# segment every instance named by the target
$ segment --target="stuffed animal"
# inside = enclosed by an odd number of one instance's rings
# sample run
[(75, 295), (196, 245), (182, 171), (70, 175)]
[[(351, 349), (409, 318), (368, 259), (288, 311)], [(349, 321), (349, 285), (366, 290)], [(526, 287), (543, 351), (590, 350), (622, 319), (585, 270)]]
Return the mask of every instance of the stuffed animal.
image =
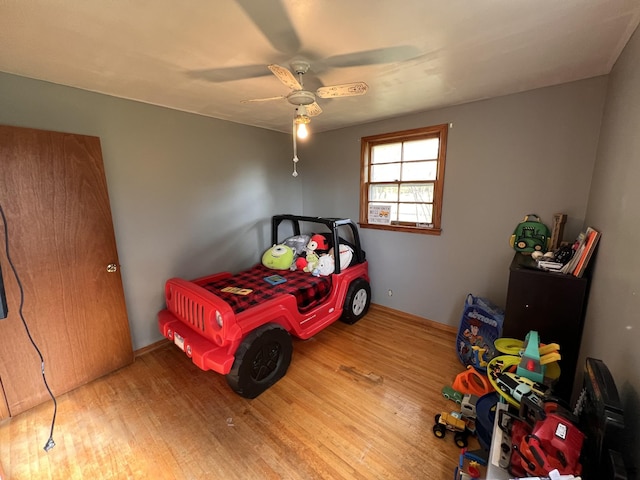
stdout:
[(294, 271), (297, 270), (301, 270), (303, 271), (307, 264), (307, 261), (305, 257), (299, 257), (294, 260), (294, 262), (290, 268), (290, 270)]
[[(326, 238), (322, 235), (318, 234), (313, 234), (307, 246), (307, 252), (312, 251), (321, 251), (325, 252), (329, 250), (329, 246)], [(320, 252), (315, 252), (318, 253)]]
[(316, 266), (312, 271), (312, 275), (317, 276), (327, 276), (333, 273), (335, 268), (335, 265), (333, 257), (327, 254), (324, 254), (320, 256)]
[[(341, 271), (345, 269), (350, 266), (353, 256), (353, 249), (349, 246), (341, 243), (339, 246), (339, 255), (340, 267)], [(333, 246), (328, 253), (335, 259), (334, 249), (333, 250)]]
[(294, 258), (289, 269), (292, 271), (299, 270), (303, 270), (307, 263), (305, 258), (306, 248), (312, 236), (308, 234), (301, 234), (292, 236), (285, 239), (283, 243), (288, 246), (291, 247), (294, 253)]
[(265, 267), (276, 270), (288, 270), (292, 264), (294, 259), (294, 252), (289, 246), (282, 244), (277, 244), (268, 249), (262, 256), (262, 263)]
[(311, 236), (307, 234), (298, 235), (292, 236), (284, 240), (284, 244), (292, 248), (295, 256), (299, 256), (303, 255), (308, 244), (311, 239)]
[(329, 246), (327, 241), (324, 236), (319, 234), (311, 235), (311, 238), (307, 245), (306, 250), (306, 263), (303, 268), (304, 271), (311, 273), (316, 268), (319, 258), (319, 251), (324, 251), (328, 250)]
[(305, 259), (306, 263), (303, 269), (303, 271), (311, 273), (317, 265), (319, 258), (317, 254), (313, 251), (308, 251)]

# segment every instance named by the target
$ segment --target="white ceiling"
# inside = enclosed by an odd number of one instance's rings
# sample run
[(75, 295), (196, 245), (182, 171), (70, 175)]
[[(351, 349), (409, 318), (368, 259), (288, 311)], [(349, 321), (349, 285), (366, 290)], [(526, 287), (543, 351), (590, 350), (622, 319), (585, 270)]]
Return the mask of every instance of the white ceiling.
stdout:
[(240, 100), (286, 95), (290, 92), (266, 67), (273, 63), (288, 67), (292, 59), (309, 60), (312, 70), (303, 78), (306, 91), (320, 87), (363, 80), (370, 87), (367, 95), (332, 99), (317, 99), (324, 112), (312, 120), (312, 131), (324, 131), (451, 105), (607, 74), (640, 21), (640, 0), (183, 0), (0, 0), (0, 71), (283, 132), (290, 132), (294, 106), (283, 99), (257, 103), (244, 103)]

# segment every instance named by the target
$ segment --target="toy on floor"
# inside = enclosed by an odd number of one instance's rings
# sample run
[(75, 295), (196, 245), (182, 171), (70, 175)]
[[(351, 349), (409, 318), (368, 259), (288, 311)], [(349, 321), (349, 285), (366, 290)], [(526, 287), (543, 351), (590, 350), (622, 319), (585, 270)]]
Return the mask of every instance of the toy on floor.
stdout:
[(495, 391), (479, 398), (476, 404), (476, 412), (477, 416), (476, 421), (476, 437), (483, 452), (489, 452), (491, 445), (497, 407), (500, 397)]
[(493, 391), (493, 387), (489, 382), (485, 374), (480, 372), (472, 366), (467, 366), (467, 370), (457, 375), (453, 383), (453, 388), (458, 391), (464, 394), (470, 394), (478, 396), (478, 397)]
[(508, 372), (497, 375), (496, 384), (498, 393), (509, 402), (519, 407), (524, 399), (528, 399), (533, 403), (541, 406), (543, 401), (544, 393), (547, 389), (545, 385), (530, 381), (527, 377), (522, 377), (513, 373)]
[[(481, 462), (476, 459), (477, 457), (473, 453), (475, 452), (467, 452), (466, 448), (463, 448), (460, 453), (458, 466), (456, 468), (454, 472), (454, 480), (465, 480), (480, 479), (480, 467)], [(464, 468), (465, 460), (469, 460), (466, 472)], [(486, 458), (483, 464), (486, 465)]]
[(465, 394), (462, 401), (461, 400), (460, 409), (461, 413), (467, 418), (476, 419), (477, 415), (476, 411), (476, 407), (479, 397), (475, 395), (469, 394)]
[[(539, 339), (537, 331), (530, 331), (526, 336), (524, 344), (524, 349), (521, 355), (521, 360), (518, 366), (517, 373), (522, 376), (529, 378), (534, 381), (539, 382), (543, 382), (547, 363), (551, 361), (556, 361), (556, 356), (559, 360), (559, 348), (550, 350), (547, 356), (547, 361), (543, 361), (543, 355), (539, 352), (540, 346)], [(548, 351), (549, 346), (546, 347)], [(550, 357), (554, 358), (551, 360)]]
[(464, 366), (471, 365), (483, 371), (489, 361), (495, 354), (493, 346), (495, 340), (500, 337), (504, 318), (504, 311), (486, 299), (468, 294), (466, 298), (456, 341), (456, 347), (459, 359)]
[[(525, 348), (525, 343), (521, 340), (509, 338), (499, 338), (494, 342), (496, 350), (504, 354), (518, 356), (520, 356)], [(561, 359), (560, 351), (560, 345), (556, 343), (551, 343), (549, 344), (540, 344), (538, 350), (540, 358), (540, 363), (543, 365), (548, 365)]]
[(447, 430), (454, 432), (454, 441), (459, 448), (465, 448), (468, 444), (468, 436), (474, 432), (475, 432), (475, 420), (466, 418), (459, 412), (444, 412), (435, 415), (435, 423), (433, 427), (433, 432), (436, 437), (442, 439), (445, 437)]
[[(458, 447), (463, 448), (467, 447), (467, 436), (476, 434), (476, 406), (478, 399), (477, 395), (465, 394), (460, 402), (460, 411), (444, 412), (436, 415), (433, 430), (434, 435), (439, 438), (444, 438), (447, 430), (454, 432), (454, 441)], [(443, 392), (447, 394), (454, 392), (459, 395), (460, 393), (449, 387), (444, 387)], [(456, 401), (455, 397), (449, 399)]]
[(505, 434), (502, 441), (511, 448), (505, 451), (507, 465), (502, 465), (513, 477), (547, 476), (554, 478), (551, 472), (556, 469), (558, 475), (577, 475), (581, 473), (580, 457), (585, 436), (576, 425), (578, 420), (570, 410), (553, 401), (546, 401), (539, 404), (531, 403), (529, 398), (524, 398), (517, 414), (513, 410), (501, 409), (496, 423)]
[(447, 385), (448, 386), (444, 386), (441, 390), (443, 396), (447, 399), (453, 401), (459, 405), (460, 405), (464, 397), (462, 393)]
[[(535, 387), (534, 383), (540, 385), (553, 385), (560, 375), (560, 368), (558, 362), (560, 358), (560, 346), (556, 343), (546, 344), (540, 344), (537, 331), (530, 331), (524, 341), (507, 338), (500, 338), (495, 341), (496, 350), (505, 354), (492, 359), (487, 366), (488, 379), (497, 392), (512, 405), (519, 407), (522, 396), (533, 390), (539, 390), (535, 394), (543, 397), (547, 392), (548, 388), (528, 388), (519, 384), (528, 383), (524, 379), (529, 379), (529, 387)], [(512, 378), (501, 375), (508, 372), (512, 374)], [(514, 383), (513, 375), (517, 376), (516, 380), (518, 384)]]
[(535, 382), (526, 377), (523, 377), (517, 374), (517, 367), (520, 362), (520, 357), (513, 355), (506, 355), (493, 358), (490, 362), (487, 369), (489, 382), (498, 394), (511, 405), (519, 408), (523, 398), (528, 398), (536, 404), (540, 404), (549, 391), (548, 385), (539, 382)]
[(482, 348), (476, 345), (475, 345), (471, 347), (472, 349), (472, 354), (473, 362), (472, 364), (484, 369), (487, 365), (489, 360), (487, 357), (488, 348), (486, 347)]
[(522, 459), (522, 465), (529, 474), (542, 475), (556, 469), (562, 474), (581, 474), (580, 456), (584, 437), (582, 432), (563, 416), (556, 414), (549, 414), (545, 419), (537, 423), (531, 434), (522, 439), (520, 446), (520, 452)]

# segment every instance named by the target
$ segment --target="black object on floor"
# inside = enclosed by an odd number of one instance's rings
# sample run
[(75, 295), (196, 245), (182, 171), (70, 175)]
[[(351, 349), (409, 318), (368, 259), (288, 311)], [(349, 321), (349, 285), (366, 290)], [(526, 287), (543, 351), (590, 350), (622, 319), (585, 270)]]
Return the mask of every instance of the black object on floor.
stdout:
[(0, 319), (3, 319), (7, 318), (8, 312), (6, 296), (4, 285), (1, 266), (0, 267)]

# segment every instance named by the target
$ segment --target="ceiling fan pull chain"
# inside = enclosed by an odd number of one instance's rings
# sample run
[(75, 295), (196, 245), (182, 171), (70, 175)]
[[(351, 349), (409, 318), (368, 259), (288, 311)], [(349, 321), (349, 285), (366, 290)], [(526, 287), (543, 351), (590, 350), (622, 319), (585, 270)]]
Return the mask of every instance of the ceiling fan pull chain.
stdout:
[(297, 178), (298, 174), (297, 169), (297, 164), (299, 160), (297, 156), (297, 151), (296, 132), (296, 128), (295, 119), (293, 122), (293, 136), (292, 134), (293, 142), (293, 171), (292, 176)]

